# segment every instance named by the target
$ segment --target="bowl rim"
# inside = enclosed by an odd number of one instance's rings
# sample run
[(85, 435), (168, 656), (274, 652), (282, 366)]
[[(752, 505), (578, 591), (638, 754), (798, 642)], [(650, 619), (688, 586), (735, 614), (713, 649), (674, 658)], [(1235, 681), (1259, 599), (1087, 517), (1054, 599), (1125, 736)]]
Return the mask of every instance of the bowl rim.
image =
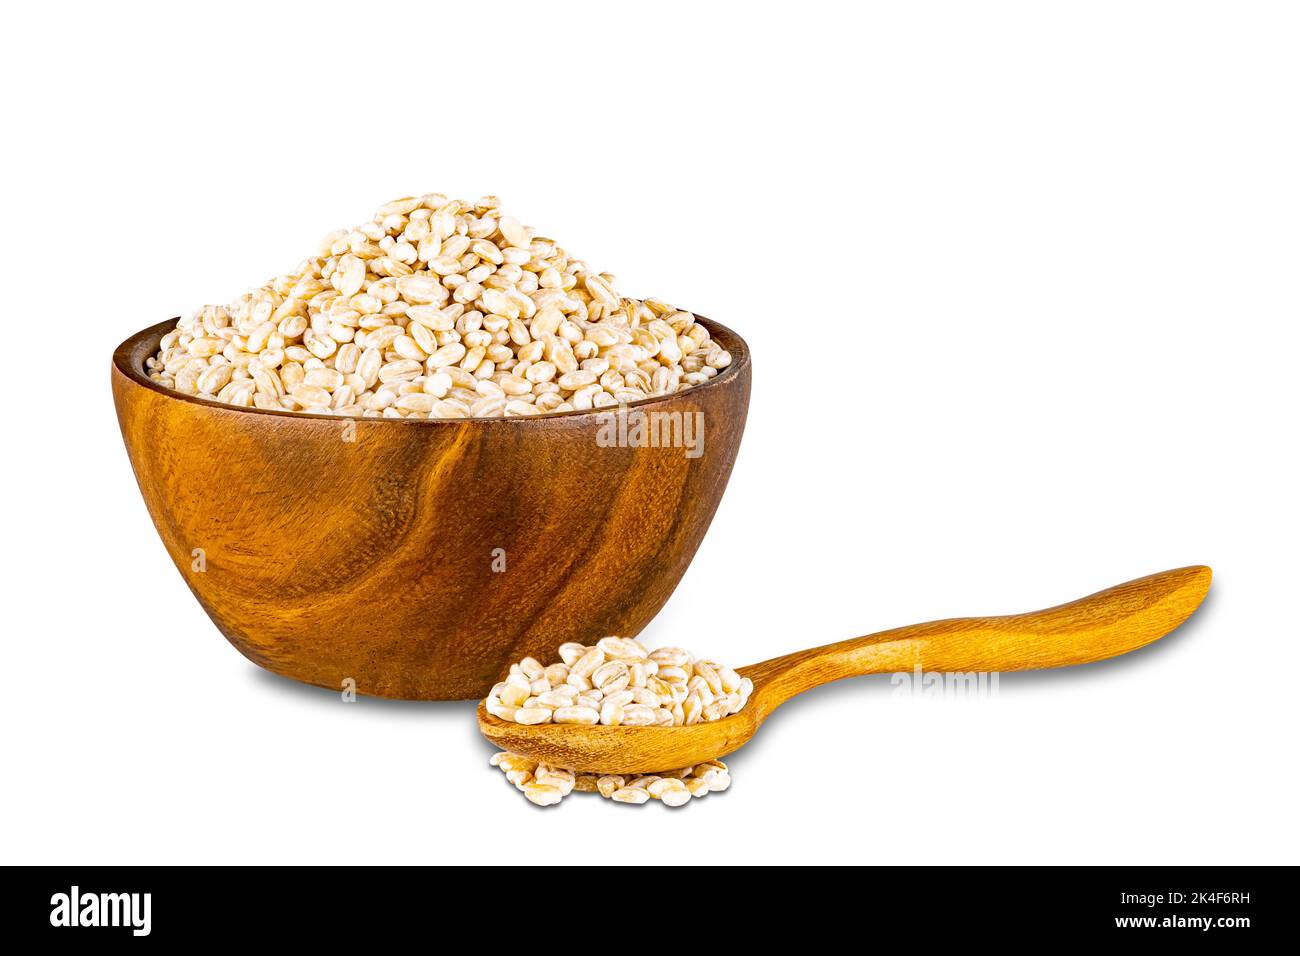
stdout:
[(178, 316), (136, 332), (117, 346), (112, 359), (113, 369), (130, 382), (170, 399), (233, 413), (259, 415), (296, 420), (399, 424), (411, 426), (446, 426), (473, 423), (510, 425), (542, 422), (571, 421), (577, 423), (629, 409), (669, 403), (686, 395), (703, 392), (734, 380), (750, 366), (750, 350), (743, 338), (728, 327), (696, 313), (696, 319), (709, 330), (711, 338), (719, 341), (732, 355), (732, 363), (709, 381), (679, 392), (651, 397), (634, 402), (581, 411), (550, 412), (534, 416), (513, 416), (429, 419), (425, 418), (408, 418), (362, 417), (263, 409), (252, 406), (235, 406), (169, 389), (150, 379), (144, 371), (144, 360), (155, 354), (161, 337), (173, 329), (179, 320)]

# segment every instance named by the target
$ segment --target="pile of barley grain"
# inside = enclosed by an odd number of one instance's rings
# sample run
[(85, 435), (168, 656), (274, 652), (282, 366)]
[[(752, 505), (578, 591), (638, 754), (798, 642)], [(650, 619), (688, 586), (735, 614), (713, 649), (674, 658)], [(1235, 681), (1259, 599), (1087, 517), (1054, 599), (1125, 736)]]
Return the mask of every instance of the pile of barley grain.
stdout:
[[(709, 660), (697, 659), (679, 647), (664, 647), (649, 651), (637, 641), (610, 635), (589, 646), (570, 642), (559, 646), (560, 661), (547, 666), (530, 657), (510, 666), (506, 680), (494, 685), (485, 701), (485, 710), (500, 719), (525, 724), (563, 723), (628, 727), (688, 725), (717, 720), (740, 711), (747, 703), (754, 685), (732, 669)], [(717, 760), (690, 767), (637, 776), (588, 774), (538, 763), (522, 756), (502, 751), (491, 760), (533, 804), (551, 806), (572, 792), (593, 791), (618, 802), (642, 804), (653, 798), (673, 807), (731, 786), (726, 765)]]
[(607, 799), (623, 803), (642, 804), (657, 798), (668, 807), (679, 807), (697, 798), (728, 789), (731, 779), (726, 765), (718, 760), (676, 770), (638, 776), (585, 774), (536, 762), (522, 756), (500, 751), (492, 757), (490, 763), (502, 770), (506, 777), (531, 802), (540, 806), (550, 806), (558, 803), (572, 792), (597, 792)]
[(146, 364), (150, 378), (168, 388), (233, 405), (294, 412), (370, 417), (437, 418), (525, 416), (602, 408), (672, 393), (706, 382), (732, 360), (694, 315), (658, 301), (620, 297), (610, 274), (596, 272), (500, 210), (495, 196), (468, 203), (433, 194), (390, 201), (366, 224), (328, 234), (314, 254), (295, 269), (223, 307), (210, 305), (179, 321)]

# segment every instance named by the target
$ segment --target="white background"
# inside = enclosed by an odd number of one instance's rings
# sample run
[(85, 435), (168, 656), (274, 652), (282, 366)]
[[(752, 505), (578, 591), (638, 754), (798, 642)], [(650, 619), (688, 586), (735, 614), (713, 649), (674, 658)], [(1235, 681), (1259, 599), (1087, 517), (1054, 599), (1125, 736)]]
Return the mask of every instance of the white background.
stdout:
[[(1296, 863), (1296, 488), (1300, 30), (1288, 5), (1205, 3), (761, 5), (459, 5), (389, 4), (23, 6), (10, 11), (0, 59), (6, 97), (4, 200), (6, 472), (2, 837), (4, 862), (493, 862), (511, 845), (627, 847), (632, 857), (747, 862)], [(549, 811), (532, 808), (491, 768), (467, 703), (356, 702), (264, 674), (227, 645), (188, 592), (154, 534), (122, 449), (107, 383), (111, 348), (134, 331), (206, 302), (222, 302), (298, 262), (325, 231), (361, 221), (383, 200), (426, 190), (473, 198), (486, 192), (639, 295), (657, 295), (729, 324), (749, 340), (756, 368), (748, 428), (729, 490), (695, 562), (645, 639), (691, 647), (737, 665), (887, 627), (946, 616), (1033, 610), (1164, 568), (1206, 562), (1217, 572), (1211, 598), (1190, 625), (1146, 652), (1066, 672), (1005, 676), (995, 701), (900, 700), (884, 677), (843, 682), (788, 704), (733, 761), (734, 787), (677, 811), (576, 797)]]

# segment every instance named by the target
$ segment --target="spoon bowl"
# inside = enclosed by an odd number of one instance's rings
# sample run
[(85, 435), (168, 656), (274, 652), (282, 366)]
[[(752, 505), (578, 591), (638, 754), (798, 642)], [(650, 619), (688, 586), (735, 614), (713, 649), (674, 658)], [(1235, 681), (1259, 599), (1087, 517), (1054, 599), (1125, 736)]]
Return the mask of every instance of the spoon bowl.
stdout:
[(565, 724), (520, 725), (490, 716), (481, 702), (477, 714), (481, 733), (499, 748), (545, 763), (587, 773), (635, 774), (678, 769), (731, 753), (749, 740), (772, 711), (799, 692), (839, 679), (876, 673), (909, 672), (918, 666), (927, 671), (993, 672), (1062, 667), (1105, 659), (1132, 651), (1164, 636), (1182, 624), (1202, 603), (1213, 577), (1209, 567), (1194, 566), (1156, 574), (1120, 585), (1070, 603), (1040, 611), (1012, 616), (952, 619), (909, 626), (794, 653), (739, 669), (740, 674), (753, 680), (754, 690), (744, 710), (717, 721), (677, 727), (618, 727)]
[[(739, 712), (719, 720), (682, 727), (649, 726), (632, 728), (567, 724), (523, 725), (503, 720), (488, 714), (482, 701), (478, 706), (477, 715), (481, 732), (498, 748), (548, 764), (588, 773), (632, 774), (666, 770), (695, 765), (737, 750), (756, 733), (762, 721), (752, 697), (748, 706)], [(737, 671), (744, 677), (752, 668)]]

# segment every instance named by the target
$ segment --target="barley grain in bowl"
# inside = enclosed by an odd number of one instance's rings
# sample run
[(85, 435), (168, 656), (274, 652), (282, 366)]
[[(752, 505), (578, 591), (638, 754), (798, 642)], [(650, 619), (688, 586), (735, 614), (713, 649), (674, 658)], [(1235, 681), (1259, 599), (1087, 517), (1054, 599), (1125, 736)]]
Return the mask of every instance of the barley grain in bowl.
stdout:
[[(743, 434), (750, 386), (750, 357), (742, 339), (714, 321), (649, 301), (601, 299), (609, 277), (589, 273), (533, 234), (524, 246), (495, 243), (515, 230), (490, 202), (462, 205), (430, 197), (392, 204), (380, 219), (331, 239), (349, 245), (298, 291), (328, 285), (305, 299), (291, 294), (311, 266), (292, 283), (280, 279), (229, 308), (201, 310), (185, 334), (174, 320), (145, 329), (121, 344), (113, 358), (112, 383), (121, 431), (146, 505), (172, 560), (214, 623), (240, 652), (268, 670), (310, 683), (372, 695), (422, 699), (482, 699), (511, 662), (527, 656), (549, 659), (572, 634), (638, 634), (669, 598), (699, 545), (723, 494)], [(413, 320), (396, 282), (417, 275), (406, 246), (437, 261), (448, 248), (465, 271), (437, 274), (447, 298), (435, 328)], [(652, 417), (689, 442), (645, 440), (645, 432), (611, 428), (619, 415)], [(334, 273), (346, 255), (366, 264), (361, 286), (341, 304)], [(433, 334), (423, 360), (402, 356), (414, 324)], [(448, 365), (434, 355), (457, 336), (466, 353)], [(465, 241), (492, 241), (502, 261), (472, 251)], [(279, 328), (293, 318), (307, 322), (295, 344)], [(224, 343), (208, 356), (192, 355), (195, 340)], [(481, 298), (507, 280), (514, 276), (512, 296)], [(471, 281), (484, 291), (465, 302), (464, 286)], [(367, 390), (381, 407), (363, 407)]]
[(151, 380), (184, 393), (246, 408), (363, 417), (455, 418), (521, 416), (588, 410), (636, 402), (703, 384), (731, 364), (732, 355), (693, 314), (657, 300), (621, 297), (611, 274), (597, 272), (501, 210), (495, 196), (468, 203), (434, 193), (382, 205), (370, 221), (331, 233), (293, 270), (223, 306), (209, 305), (178, 321), (146, 363)]

